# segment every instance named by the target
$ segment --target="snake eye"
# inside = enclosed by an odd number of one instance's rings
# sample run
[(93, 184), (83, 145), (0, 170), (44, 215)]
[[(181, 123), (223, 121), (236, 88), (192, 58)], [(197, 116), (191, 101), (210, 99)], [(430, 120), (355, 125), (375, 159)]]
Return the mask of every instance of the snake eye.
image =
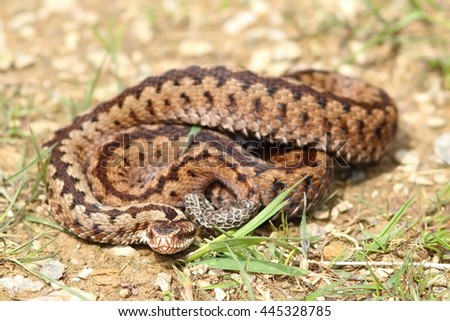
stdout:
[(194, 227), (192, 223), (186, 220), (180, 220), (176, 221), (154, 221), (147, 229), (148, 238), (146, 243), (155, 251), (162, 254), (173, 254), (181, 251), (189, 247), (193, 240), (195, 233)]

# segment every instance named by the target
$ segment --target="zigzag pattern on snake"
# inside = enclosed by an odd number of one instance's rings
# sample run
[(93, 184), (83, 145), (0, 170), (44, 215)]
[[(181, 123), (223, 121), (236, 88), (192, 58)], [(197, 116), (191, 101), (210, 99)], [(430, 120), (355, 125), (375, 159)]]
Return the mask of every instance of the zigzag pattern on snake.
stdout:
[[(260, 76), (249, 71), (232, 69), (220, 66), (207, 68), (193, 66), (186, 69), (168, 71), (163, 75), (149, 77), (136, 86), (128, 88), (112, 100), (100, 104), (55, 133), (45, 146), (52, 146), (51, 159), (48, 169), (48, 193), (51, 212), (59, 223), (78, 236), (95, 242), (116, 244), (147, 243), (153, 250), (165, 254), (175, 253), (188, 247), (196, 234), (193, 222), (208, 227), (217, 226), (227, 228), (240, 225), (275, 198), (280, 191), (303, 179), (289, 197), (284, 211), (294, 214), (306, 204), (309, 210), (324, 198), (333, 180), (332, 157), (339, 156), (351, 164), (368, 163), (379, 159), (396, 131), (398, 111), (389, 96), (382, 90), (359, 80), (328, 72), (309, 70), (274, 78)], [(203, 126), (188, 148), (184, 148), (191, 125)]]

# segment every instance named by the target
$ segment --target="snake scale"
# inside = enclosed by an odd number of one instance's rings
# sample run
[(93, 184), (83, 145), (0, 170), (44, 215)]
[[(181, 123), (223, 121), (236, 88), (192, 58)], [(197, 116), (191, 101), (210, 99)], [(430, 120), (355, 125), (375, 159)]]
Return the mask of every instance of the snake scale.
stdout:
[[(289, 196), (284, 211), (292, 215), (304, 208), (312, 208), (324, 198), (333, 180), (333, 158), (340, 158), (340, 163), (357, 164), (377, 161), (396, 131), (397, 111), (392, 99), (382, 90), (363, 81), (324, 71), (307, 70), (280, 77), (265, 77), (249, 71), (220, 66), (208, 67), (191, 66), (185, 69), (171, 70), (161, 75), (149, 77), (136, 86), (127, 88), (116, 97), (99, 105), (74, 119), (71, 124), (57, 131), (44, 145), (52, 148), (48, 174), (48, 193), (51, 212), (60, 224), (81, 238), (102, 243), (119, 244), (146, 243), (155, 251), (165, 254), (175, 253), (188, 247), (195, 236), (195, 223), (205, 227), (228, 228), (241, 225), (286, 188), (303, 179)], [(189, 133), (193, 124), (203, 127), (194, 137)]]

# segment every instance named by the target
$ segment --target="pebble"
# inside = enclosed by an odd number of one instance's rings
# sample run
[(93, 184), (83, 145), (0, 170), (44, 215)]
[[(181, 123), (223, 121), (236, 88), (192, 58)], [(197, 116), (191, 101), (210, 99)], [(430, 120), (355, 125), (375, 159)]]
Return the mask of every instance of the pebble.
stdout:
[(163, 292), (170, 290), (170, 285), (172, 278), (172, 276), (166, 273), (162, 272), (160, 274), (159, 272), (154, 283), (155, 286), (160, 288)]
[(428, 118), (426, 123), (428, 127), (435, 129), (440, 128), (445, 126), (446, 122), (445, 118), (433, 116)]
[(271, 51), (267, 48), (262, 48), (264, 49), (258, 49), (253, 52), (247, 65), (250, 71), (251, 70), (252, 70), (256, 72), (260, 72), (265, 70), (267, 66), (271, 61), (272, 57)]
[(153, 38), (153, 34), (152, 29), (148, 22), (144, 20), (139, 20), (135, 21), (131, 29), (134, 30), (133, 35), (137, 40), (144, 44), (148, 44), (152, 39)]
[(31, 66), (35, 63), (35, 57), (31, 55), (27, 54), (17, 54), (14, 61), (14, 65), (16, 69), (21, 70), (19, 69), (24, 69)]
[(394, 270), (389, 268), (376, 268), (374, 272), (381, 281), (384, 282), (388, 280), (389, 276), (393, 274), (394, 272)]
[(307, 230), (308, 234), (312, 237), (321, 237), (325, 235), (326, 233), (326, 229), (323, 227), (317, 224), (313, 223), (307, 225)]
[(225, 291), (219, 288), (214, 288), (215, 298), (218, 301), (223, 301), (227, 296)]
[(433, 176), (433, 178), (434, 182), (438, 184), (448, 184), (450, 182), (450, 178), (446, 175), (444, 174), (437, 174)]
[(249, 11), (245, 11), (239, 13), (224, 23), (223, 28), (224, 32), (230, 35), (236, 35), (243, 31), (244, 29), (252, 24), (257, 20), (257, 16), (256, 13)]
[(71, 31), (73, 32), (71, 32), (67, 33), (64, 37), (64, 44), (65, 48), (69, 50), (69, 51), (76, 50), (79, 44), (80, 38), (80, 33)]
[(211, 286), (211, 282), (207, 280), (199, 279), (201, 280), (196, 281), (196, 283), (197, 287), (202, 288), (208, 287)]
[(0, 71), (6, 71), (13, 67), (14, 60), (14, 55), (11, 51), (5, 50), (1, 51), (0, 52)]
[(377, 217), (366, 217), (365, 220), (370, 226), (376, 226), (380, 224), (379, 218)]
[(9, 20), (8, 26), (11, 31), (19, 31), (23, 28), (36, 21), (36, 17), (34, 13), (30, 11), (26, 11), (15, 15), (14, 17)]
[(301, 53), (301, 48), (298, 42), (289, 41), (285, 41), (285, 42), (278, 43), (274, 46), (272, 54), (274, 60), (293, 60), (300, 57)]
[(429, 93), (427, 92), (421, 92), (423, 93), (418, 93), (414, 95), (414, 99), (417, 103), (421, 104), (430, 102), (431, 101), (431, 97)]
[(55, 280), (60, 280), (63, 276), (66, 267), (63, 263), (55, 259), (49, 259), (44, 261), (41, 267), (40, 272), (45, 275)]
[(119, 290), (119, 296), (123, 298), (129, 298), (131, 295), (131, 293), (130, 289), (126, 288), (123, 288)]
[(16, 294), (26, 292), (36, 292), (42, 290), (45, 285), (45, 283), (39, 280), (34, 281), (28, 278), (26, 278), (22, 275), (17, 275), (13, 277), (6, 277), (0, 278), (0, 285), (10, 292)]
[(412, 150), (400, 149), (395, 152), (394, 157), (400, 164), (408, 166), (412, 168), (417, 169), (418, 165), (419, 165), (420, 161), (419, 157), (416, 152)]
[(269, 40), (274, 41), (281, 41), (286, 39), (287, 38), (286, 34), (283, 30), (279, 29), (270, 28), (272, 29), (270, 29), (266, 27), (255, 27), (248, 31), (247, 38), (248, 42), (253, 42)]
[(178, 50), (181, 56), (190, 58), (201, 57), (206, 55), (211, 54), (214, 48), (212, 44), (209, 42), (201, 40), (186, 40), (181, 42), (178, 48)]
[(418, 185), (426, 186), (430, 186), (434, 185), (434, 182), (430, 179), (426, 177), (422, 176), (419, 176), (414, 173), (408, 177), (408, 181)]
[(192, 275), (201, 275), (205, 274), (208, 270), (208, 265), (206, 264), (200, 264), (191, 267), (191, 271)]
[(321, 220), (325, 220), (329, 218), (330, 216), (330, 211), (328, 210), (323, 210), (321, 211), (314, 211), (314, 213), (312, 215), (314, 219)]
[(122, 245), (118, 245), (120, 246), (115, 246), (111, 248), (104, 250), (108, 253), (115, 256), (128, 257), (136, 255), (140, 255), (139, 254), (135, 249), (130, 246)]
[(94, 270), (91, 268), (86, 267), (78, 273), (76, 277), (80, 278), (81, 279), (87, 279), (90, 275), (91, 277), (91, 275)]
[(6, 34), (4, 29), (3, 22), (0, 18), (0, 48), (6, 48), (7, 44)]
[(403, 189), (404, 191), (405, 185), (403, 183), (395, 183), (393, 187), (393, 189), (394, 193), (399, 194)]
[(350, 202), (345, 200), (343, 201), (342, 201), (335, 206), (332, 209), (330, 214), (332, 218), (334, 218), (338, 217), (340, 213), (343, 213), (348, 211), (353, 208), (353, 204)]
[(434, 152), (437, 158), (439, 163), (450, 165), (450, 132), (446, 132), (437, 137), (434, 141)]
[(39, 13), (41, 17), (46, 17), (50, 14), (54, 14), (69, 13), (75, 8), (76, 4), (76, 0), (66, 0), (62, 1), (58, 0), (44, 0), (41, 6)]
[(40, 261), (36, 262), (27, 264), (28, 268), (36, 270), (50, 278), (54, 280), (60, 280), (62, 277), (66, 268), (64, 264), (59, 261), (55, 259), (46, 259), (48, 260)]

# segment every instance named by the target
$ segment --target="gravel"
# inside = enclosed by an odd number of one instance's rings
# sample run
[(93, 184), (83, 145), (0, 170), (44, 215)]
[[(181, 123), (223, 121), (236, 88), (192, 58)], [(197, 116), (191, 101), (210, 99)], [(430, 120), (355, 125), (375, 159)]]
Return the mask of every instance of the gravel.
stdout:
[(13, 294), (17, 294), (27, 292), (37, 292), (43, 289), (46, 284), (42, 281), (38, 280), (34, 281), (29, 278), (27, 278), (22, 275), (17, 275), (13, 277), (6, 277), (0, 278), (0, 286), (4, 287), (8, 291)]
[(435, 138), (434, 143), (434, 152), (440, 163), (444, 163), (445, 164), (450, 165), (450, 132), (446, 132)]

